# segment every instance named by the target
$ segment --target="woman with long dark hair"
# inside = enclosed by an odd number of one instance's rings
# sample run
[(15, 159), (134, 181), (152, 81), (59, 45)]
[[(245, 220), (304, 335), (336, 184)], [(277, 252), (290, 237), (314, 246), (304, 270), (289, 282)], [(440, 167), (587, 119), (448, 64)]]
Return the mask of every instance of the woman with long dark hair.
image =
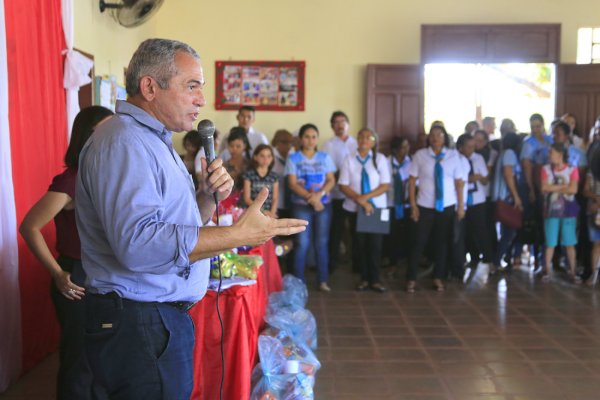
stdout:
[(332, 212), (330, 191), (335, 186), (335, 179), (334, 174), (336, 169), (332, 159), (327, 153), (317, 150), (317, 144), (319, 132), (317, 127), (312, 124), (305, 124), (300, 128), (299, 135), (301, 145), (300, 150), (290, 155), (287, 159), (285, 173), (288, 179), (288, 186), (292, 193), (292, 216), (309, 221), (307, 229), (297, 235), (294, 256), (294, 271), (296, 276), (304, 281), (304, 273), (306, 258), (311, 242), (315, 248), (317, 266), (319, 289), (325, 292), (330, 292), (331, 290), (328, 284), (328, 242), (331, 216)]
[[(86, 399), (95, 398), (92, 377), (83, 349), (85, 313), (82, 299), (85, 294), (85, 274), (81, 266), (80, 243), (75, 220), (75, 188), (79, 157), (81, 150), (95, 128), (113, 115), (112, 111), (100, 106), (92, 106), (81, 110), (74, 120), (70, 142), (64, 158), (66, 167), (65, 171), (54, 177), (49, 189), (27, 213), (20, 226), (19, 230), (30, 249), (52, 276), (51, 295), (61, 329), (59, 353), (59, 368), (57, 380), (57, 399)], [(54, 258), (40, 230), (54, 218), (56, 229), (56, 247), (58, 258)]]
[(411, 161), (410, 150), (410, 143), (406, 137), (400, 137), (396, 136), (390, 142), (391, 154), (388, 158), (388, 164), (391, 176), (391, 181), (390, 188), (387, 195), (391, 216), (391, 227), (390, 234), (384, 238), (384, 251), (388, 256), (391, 266), (397, 266), (400, 259), (407, 259), (411, 245), (411, 236), (409, 232), (410, 222), (410, 204), (408, 198), (408, 190), (409, 170)]
[[(502, 139), (502, 152), (496, 165), (493, 183), (492, 196), (492, 200), (495, 202), (499, 200), (505, 201), (513, 205), (516, 209), (523, 210), (523, 203), (518, 190), (518, 185), (522, 176), (521, 167), (517, 155), (519, 140), (517, 134), (513, 132), (508, 132)], [(493, 260), (492, 272), (500, 267), (502, 258), (508, 251), (512, 243), (516, 236), (516, 230), (501, 223), (501, 234)]]

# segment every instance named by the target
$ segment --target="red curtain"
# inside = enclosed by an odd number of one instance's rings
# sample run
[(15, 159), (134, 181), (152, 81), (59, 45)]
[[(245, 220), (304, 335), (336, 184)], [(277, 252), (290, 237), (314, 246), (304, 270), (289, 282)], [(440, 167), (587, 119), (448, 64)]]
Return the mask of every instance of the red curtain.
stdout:
[[(62, 25), (60, 0), (6, 0), (5, 7), (9, 88), (9, 117), (14, 188), (18, 225), (32, 205), (45, 193), (53, 177), (63, 169), (63, 157), (67, 144), (65, 93), (63, 87), (63, 57), (60, 52), (66, 47)], [(58, 327), (49, 293), (49, 275), (26, 248), (23, 241), (19, 236), (19, 271), (22, 313), (23, 351), (23, 369), (27, 370), (56, 348), (58, 340)], [(44, 233), (50, 245), (54, 247), (55, 233), (53, 224), (49, 224)]]

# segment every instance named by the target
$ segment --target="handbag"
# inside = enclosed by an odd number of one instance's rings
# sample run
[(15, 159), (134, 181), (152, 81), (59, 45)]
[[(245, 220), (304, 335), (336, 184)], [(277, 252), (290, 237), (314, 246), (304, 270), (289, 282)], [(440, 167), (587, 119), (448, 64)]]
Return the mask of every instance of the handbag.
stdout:
[[(495, 220), (499, 222), (508, 228), (517, 230), (521, 228), (523, 220), (523, 212), (508, 201), (500, 199), (497, 199), (495, 206)], [(503, 167), (502, 166), (502, 162), (498, 162), (499, 168)], [(500, 179), (504, 179), (501, 176)]]
[(521, 228), (523, 220), (523, 213), (521, 209), (515, 208), (513, 204), (504, 200), (496, 200), (495, 219), (502, 224), (511, 229), (517, 230)]

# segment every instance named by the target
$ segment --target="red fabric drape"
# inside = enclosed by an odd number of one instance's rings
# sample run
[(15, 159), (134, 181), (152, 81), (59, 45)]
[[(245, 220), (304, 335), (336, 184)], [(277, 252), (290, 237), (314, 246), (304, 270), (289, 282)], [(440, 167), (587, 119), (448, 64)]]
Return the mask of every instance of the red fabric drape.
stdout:
[[(9, 87), (9, 117), (14, 188), (18, 225), (32, 205), (44, 194), (53, 177), (63, 169), (63, 157), (67, 144), (65, 96), (63, 86), (63, 57), (60, 53), (65, 47), (61, 16), (61, 0), (7, 0), (5, 6)], [(49, 275), (26, 248), (23, 240), (19, 237), (19, 271), (22, 313), (23, 351), (23, 369), (29, 369), (50, 352), (56, 349), (58, 338), (58, 327), (49, 294)], [(53, 224), (49, 224), (44, 233), (50, 245), (54, 247), (55, 233)]]
[[(264, 326), (264, 317), (269, 294), (275, 291), (280, 291), (282, 287), (282, 280), (279, 263), (274, 251), (273, 241), (269, 241), (262, 246), (254, 248), (250, 253), (262, 256), (264, 263), (259, 272), (256, 285), (248, 286), (237, 286), (224, 290), (221, 294), (219, 302), (225, 328), (224, 347), (226, 369), (223, 399), (249, 399), (251, 391), (251, 373), (258, 359), (257, 349), (258, 337)], [(220, 336), (221, 332), (216, 309), (216, 292), (208, 291), (205, 297), (189, 311), (194, 322), (196, 339), (194, 354), (194, 387), (191, 400), (210, 400), (218, 398), (221, 373)]]

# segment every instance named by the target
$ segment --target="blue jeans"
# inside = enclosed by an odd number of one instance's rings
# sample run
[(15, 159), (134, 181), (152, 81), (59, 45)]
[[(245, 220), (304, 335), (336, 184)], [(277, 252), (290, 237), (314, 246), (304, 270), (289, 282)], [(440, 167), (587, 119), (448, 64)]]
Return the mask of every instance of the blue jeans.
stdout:
[(294, 255), (294, 274), (303, 281), (305, 281), (304, 273), (307, 253), (311, 243), (315, 250), (319, 284), (328, 281), (328, 261), (329, 257), (328, 246), (330, 225), (332, 212), (332, 208), (331, 204), (326, 204), (324, 210), (317, 212), (310, 206), (298, 205), (294, 204), (292, 208), (292, 213), (294, 218), (307, 220), (309, 223), (305, 231), (297, 234)]
[(94, 377), (98, 384), (103, 387), (111, 400), (142, 400), (189, 399), (193, 388), (193, 353), (195, 337), (192, 320), (186, 312), (164, 303), (145, 303), (107, 296), (103, 296), (87, 293), (84, 300), (86, 308), (85, 348)]
[(497, 246), (496, 252), (494, 256), (493, 262), (495, 266), (500, 266), (501, 264), (502, 257), (506, 254), (514, 240), (516, 236), (516, 230), (507, 227), (501, 223), (501, 236)]

